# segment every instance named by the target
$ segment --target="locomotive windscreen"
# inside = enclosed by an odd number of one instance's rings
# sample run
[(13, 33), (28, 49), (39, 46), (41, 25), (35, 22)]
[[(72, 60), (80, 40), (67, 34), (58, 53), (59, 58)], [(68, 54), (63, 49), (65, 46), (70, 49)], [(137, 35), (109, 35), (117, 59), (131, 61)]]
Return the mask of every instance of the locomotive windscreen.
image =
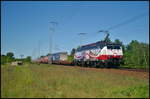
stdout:
[(107, 45), (107, 48), (110, 49), (120, 49), (120, 45)]

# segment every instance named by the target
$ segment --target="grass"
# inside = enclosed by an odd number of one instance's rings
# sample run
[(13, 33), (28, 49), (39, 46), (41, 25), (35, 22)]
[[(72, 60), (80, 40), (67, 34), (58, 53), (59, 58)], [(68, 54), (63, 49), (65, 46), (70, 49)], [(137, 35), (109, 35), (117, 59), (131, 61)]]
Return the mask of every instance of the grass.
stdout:
[(34, 98), (32, 97), (38, 98), (36, 97), (43, 98), (55, 98), (59, 97), (66, 98), (73, 98), (71, 97), (80, 98), (88, 97), (91, 98), (95, 97), (106, 98), (148, 98), (149, 96), (149, 83), (148, 79), (131, 77), (132, 76), (120, 75), (114, 73), (85, 70), (84, 70), (80, 68), (76, 68), (60, 66), (47, 65), (45, 64), (39, 65), (33, 64), (31, 65), (27, 64), (29, 65), (19, 66), (2, 66), (1, 69), (1, 94), (2, 98), (11, 97), (11, 98), (16, 97), (27, 97)]

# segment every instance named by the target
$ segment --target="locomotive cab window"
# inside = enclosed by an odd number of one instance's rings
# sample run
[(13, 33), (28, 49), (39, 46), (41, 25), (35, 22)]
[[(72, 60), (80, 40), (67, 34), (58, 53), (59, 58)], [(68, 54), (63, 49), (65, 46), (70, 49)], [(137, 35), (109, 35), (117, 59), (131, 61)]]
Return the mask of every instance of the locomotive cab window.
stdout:
[(120, 46), (114, 46), (114, 49), (120, 49)]
[(116, 45), (109, 45), (108, 44), (107, 49), (120, 49), (120, 46)]
[(113, 46), (107, 46), (107, 49), (113, 49)]

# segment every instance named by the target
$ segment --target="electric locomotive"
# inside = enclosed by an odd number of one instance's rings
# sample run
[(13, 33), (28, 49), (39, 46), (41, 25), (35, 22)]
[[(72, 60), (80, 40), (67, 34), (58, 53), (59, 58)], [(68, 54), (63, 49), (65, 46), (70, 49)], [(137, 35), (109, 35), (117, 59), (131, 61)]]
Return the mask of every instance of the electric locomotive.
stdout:
[(123, 53), (122, 48), (120, 44), (110, 43), (109, 43), (105, 41), (98, 41), (100, 42), (92, 43), (93, 44), (84, 45), (78, 48), (77, 49), (74, 55), (74, 64), (76, 65), (87, 66), (104, 67), (114, 66), (117, 67), (119, 66), (121, 62), (123, 57)]

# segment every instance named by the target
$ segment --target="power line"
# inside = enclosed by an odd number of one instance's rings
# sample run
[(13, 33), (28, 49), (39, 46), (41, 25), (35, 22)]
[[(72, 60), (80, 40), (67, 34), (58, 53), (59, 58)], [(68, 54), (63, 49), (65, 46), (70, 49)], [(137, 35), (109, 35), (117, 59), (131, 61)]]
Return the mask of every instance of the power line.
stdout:
[(68, 21), (66, 21), (63, 23), (61, 24), (69, 24), (71, 21), (71, 19), (72, 21), (74, 17), (77, 16), (81, 8), (79, 7), (78, 7), (74, 10), (76, 11), (71, 11), (73, 12), (67, 20)]
[(123, 22), (110, 27), (111, 28), (109, 28), (105, 30), (100, 30), (96, 33), (104, 32), (106, 35), (106, 37), (105, 38), (109, 36), (109, 32), (107, 32), (113, 29), (117, 28), (130, 23), (135, 21), (145, 16), (147, 14), (145, 13), (142, 14), (138, 15), (131, 18)]
[(145, 13), (138, 15), (131, 18), (123, 22), (116, 25), (112, 26), (106, 30), (111, 30), (122, 26), (135, 21), (145, 16), (147, 14)]

